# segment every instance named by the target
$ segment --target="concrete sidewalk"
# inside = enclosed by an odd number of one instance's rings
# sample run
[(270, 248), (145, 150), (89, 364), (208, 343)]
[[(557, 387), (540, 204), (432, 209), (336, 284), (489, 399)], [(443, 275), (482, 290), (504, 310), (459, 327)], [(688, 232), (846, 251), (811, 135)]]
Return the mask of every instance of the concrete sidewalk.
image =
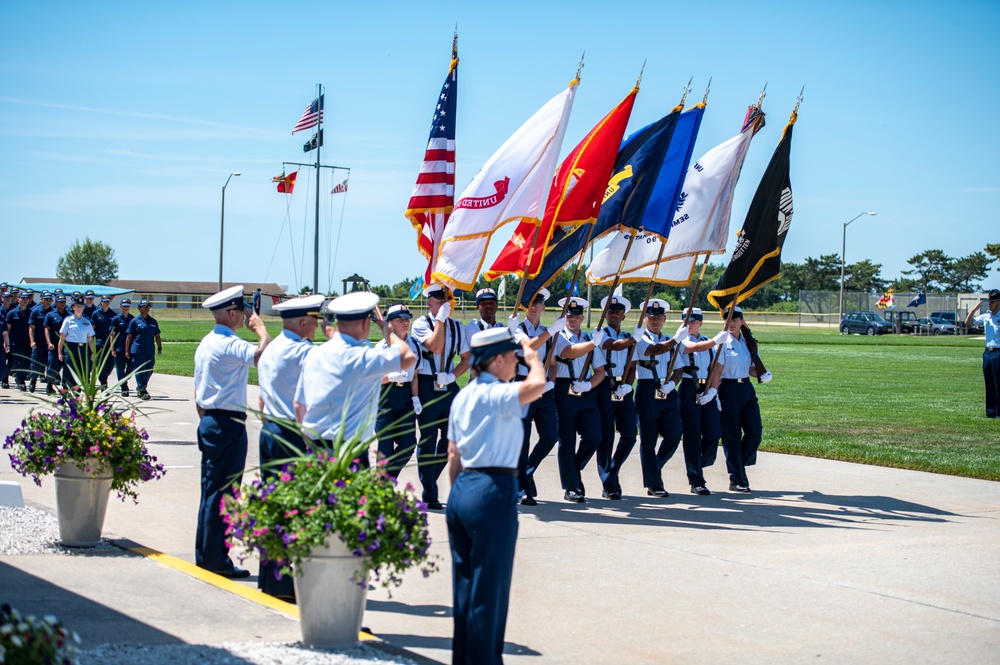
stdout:
[[(1000, 639), (1000, 483), (775, 454), (761, 454), (759, 464), (750, 469), (752, 495), (728, 494), (723, 458), (707, 471), (711, 497), (688, 495), (680, 451), (664, 471), (670, 499), (649, 499), (642, 488), (636, 451), (621, 477), (627, 497), (618, 503), (591, 497), (586, 504), (563, 503), (554, 455), (538, 471), (539, 507), (522, 509), (507, 635), (506, 662), (600, 663), (795, 663), (819, 658), (828, 663), (998, 663)], [(56, 613), (91, 646), (103, 642), (154, 643), (297, 640), (299, 635), (296, 621), (175, 570), (136, 556), (80, 556), (34, 555), (0, 557), (0, 595), (26, 613)], [(153, 452), (170, 468), (164, 480), (141, 487), (139, 506), (112, 501), (105, 524), (105, 538), (124, 538), (192, 562), (200, 460), (194, 441), (196, 422), (191, 378), (153, 375), (147, 427)], [(370, 592), (364, 624), (388, 643), (446, 663), (450, 660), (451, 614), (450, 562), (443, 513), (431, 513), (431, 527), (443, 571), (427, 579), (411, 574), (391, 598), (380, 587)], [(10, 434), (35, 400), (28, 394), (0, 390), (0, 434)], [(12, 473), (3, 454), (0, 479), (20, 481), (28, 504), (55, 513), (51, 479), (40, 488)], [(248, 467), (255, 466), (258, 423), (251, 421)], [(593, 462), (583, 474), (591, 495), (599, 487)], [(410, 465), (401, 478), (417, 484), (415, 467)]]

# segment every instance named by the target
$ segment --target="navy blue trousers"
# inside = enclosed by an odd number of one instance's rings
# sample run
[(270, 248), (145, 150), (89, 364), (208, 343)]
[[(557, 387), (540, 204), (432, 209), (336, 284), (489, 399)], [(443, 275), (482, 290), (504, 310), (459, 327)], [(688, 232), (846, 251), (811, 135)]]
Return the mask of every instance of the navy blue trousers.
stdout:
[[(300, 455), (305, 448), (301, 435), (298, 431), (284, 428), (270, 421), (263, 423), (259, 438), (259, 452), (262, 480), (274, 480), (278, 475), (280, 467), (269, 463)], [(260, 562), (257, 584), (261, 591), (270, 595), (288, 598), (295, 598), (293, 578), (289, 576), (281, 576), (280, 566), (270, 562)], [(291, 446), (298, 445), (299, 451)]]
[[(637, 413), (633, 395), (631, 391), (622, 401), (612, 401), (611, 382), (607, 379), (596, 387), (598, 405), (602, 423), (602, 436), (596, 452), (597, 469), (605, 491), (620, 491), (619, 475), (621, 468), (633, 449), (637, 438)], [(617, 450), (613, 445), (616, 428), (619, 433), (619, 439)]]
[[(671, 458), (678, 448), (681, 437), (681, 427), (678, 396), (674, 390), (667, 399), (656, 399), (655, 393), (659, 383), (651, 379), (637, 381), (636, 402), (639, 423), (640, 457), (644, 488), (653, 489), (660, 489), (664, 487), (662, 477), (662, 468)], [(658, 450), (657, 443), (661, 436), (662, 441)]]
[(985, 389), (986, 411), (987, 417), (994, 418), (1000, 417), (1000, 350), (986, 350), (983, 356), (983, 371), (985, 383)]
[(155, 354), (150, 354), (131, 353), (132, 366), (137, 369), (136, 377), (137, 391), (141, 393), (145, 391), (151, 376), (155, 362)]
[(719, 396), (722, 406), (721, 419), (722, 443), (731, 482), (749, 487), (746, 467), (755, 464), (757, 452), (762, 438), (762, 424), (758, 400), (750, 379), (742, 383), (738, 383), (734, 380), (723, 379), (719, 387)]
[[(570, 379), (557, 379), (553, 393), (558, 415), (558, 429), (559, 443), (557, 455), (561, 485), (564, 490), (584, 490), (581, 472), (596, 451), (601, 438), (601, 419), (594, 390), (589, 391), (580, 396), (570, 394), (569, 389), (572, 383)], [(577, 447), (577, 433), (580, 439)]]
[(704, 407), (696, 402), (698, 383), (686, 378), (680, 385), (680, 412), (683, 435), (683, 451), (688, 481), (691, 486), (706, 485), (703, 468), (714, 463), (721, 434), (720, 412), (715, 399)]
[(85, 380), (90, 371), (90, 351), (87, 343), (78, 343), (64, 342), (64, 357), (62, 363), (62, 372), (64, 385), (70, 387), (76, 385), (76, 381), (73, 375), (74, 370), (79, 377), (82, 373), (81, 379)]
[(447, 391), (434, 391), (434, 376), (420, 376), (418, 380), (419, 384), (419, 395), (423, 409), (418, 417), (420, 436), (417, 455), (418, 463), (418, 476), (422, 486), (422, 499), (426, 504), (439, 500), (437, 481), (446, 464), (448, 444), (447, 432), (451, 404), (459, 390), (455, 382), (447, 386)]
[(31, 369), (30, 379), (33, 384), (39, 380), (43, 380), (47, 374), (48, 356), (48, 350), (47, 345), (44, 341), (41, 343), (36, 343), (36, 347), (31, 350)]
[(0, 338), (0, 382), (4, 383), (8, 382), (8, 374), (7, 355), (3, 345), (2, 338)]
[(99, 370), (99, 384), (103, 386), (108, 384), (108, 380), (111, 372), (115, 365), (112, 359), (104, 345), (98, 345), (96, 348), (95, 360), (103, 357), (103, 362)]
[[(551, 452), (558, 441), (558, 421), (554, 395), (554, 390), (550, 390), (529, 405), (528, 412), (522, 420), (524, 430), (518, 468), (518, 487), (533, 497), (538, 495), (533, 478), (533, 474), (540, 464)], [(539, 438), (533, 449), (530, 447), (532, 423)]]
[(63, 369), (63, 362), (58, 359), (58, 349), (48, 350), (48, 370), (45, 382), (53, 384), (60, 382), (60, 375)]
[(486, 665), (501, 663), (518, 526), (516, 504), (518, 493), (516, 477), (466, 471), (459, 475), (451, 491), (446, 512), (446, 519), (453, 562), (453, 606), (454, 628), (452, 647), (452, 663), (456, 665)]
[(198, 515), (196, 537), (196, 564), (200, 567), (215, 572), (232, 569), (234, 565), (230, 559), (225, 538), (225, 527), (220, 512), (221, 499), (233, 485), (241, 482), (246, 459), (248, 441), (244, 422), (236, 418), (206, 414), (201, 418), (198, 429), (198, 447), (202, 454), (201, 469), (201, 496)]
[(379, 411), (375, 424), (375, 428), (379, 454), (387, 460), (386, 470), (389, 475), (397, 477), (411, 458), (417, 442), (416, 418), (412, 402), (412, 389), (409, 383), (402, 386), (388, 384), (383, 387)]
[[(115, 349), (116, 354), (113, 358), (115, 364), (117, 381), (121, 381), (133, 371), (135, 366), (132, 358), (126, 358), (124, 350)], [(122, 389), (128, 390), (128, 383), (126, 380), (121, 386)]]
[(23, 385), (27, 377), (31, 362), (31, 351), (30, 347), (21, 347), (12, 345), (8, 360), (9, 373), (13, 375), (16, 384)]

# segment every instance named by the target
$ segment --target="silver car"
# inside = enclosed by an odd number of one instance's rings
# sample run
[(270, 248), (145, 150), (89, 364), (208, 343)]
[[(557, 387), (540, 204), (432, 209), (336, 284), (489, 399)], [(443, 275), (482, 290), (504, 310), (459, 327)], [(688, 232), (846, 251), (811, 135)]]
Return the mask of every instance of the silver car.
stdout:
[(952, 323), (940, 317), (922, 317), (918, 319), (918, 328), (921, 334), (930, 334), (934, 335), (945, 334), (957, 334), (957, 327)]

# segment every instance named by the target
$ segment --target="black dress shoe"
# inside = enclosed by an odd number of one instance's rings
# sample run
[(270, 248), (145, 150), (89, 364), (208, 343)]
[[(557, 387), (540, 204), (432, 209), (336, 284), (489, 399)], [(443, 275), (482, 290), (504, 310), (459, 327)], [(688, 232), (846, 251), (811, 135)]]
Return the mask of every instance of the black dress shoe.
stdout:
[(28, 389), (31, 394), (35, 393), (36, 389), (36, 381), (32, 380), (34, 381), (31, 381)]
[(566, 490), (564, 494), (564, 499), (567, 501), (579, 503), (585, 502), (585, 497), (576, 490)]
[(703, 485), (698, 485), (696, 486), (691, 486), (690, 490), (692, 494), (702, 495), (703, 496), (712, 494), (709, 489)]
[(230, 579), (241, 579), (249, 577), (250, 573), (248, 570), (233, 566), (233, 568), (221, 571), (215, 571), (215, 574)]
[(49, 383), (46, 388), (46, 394), (48, 395), (52, 395), (56, 393), (56, 392), (55, 388), (53, 384)]
[(436, 501), (430, 501), (426, 503), (426, 508), (433, 510), (444, 510), (444, 505), (440, 501), (434, 500)]
[(144, 391), (138, 394), (140, 399), (145, 401), (147, 400), (151, 400), (151, 395), (147, 392)]
[(614, 489), (611, 490), (606, 490), (602, 491), (602, 497), (611, 500), (622, 500), (622, 495)]
[(538, 504), (536, 500), (530, 495), (527, 494), (520, 499), (520, 505), (527, 506), (537, 506)]
[(22, 384), (17, 384), (17, 389), (22, 392), (26, 392), (27, 388), (25, 384), (21, 383)]
[(526, 484), (525, 491), (527, 495), (533, 497), (537, 497), (537, 488), (532, 474), (528, 474), (526, 477)]
[(729, 491), (733, 492), (742, 493), (750, 493), (751, 491), (748, 486), (741, 485), (734, 483), (730, 483)]
[(129, 397), (130, 393), (129, 389), (125, 388), (121, 388), (121, 396), (124, 397)]
[(3, 381), (2, 384), (2, 388), (5, 389), (9, 389), (10, 387), (9, 382), (5, 381)]
[(653, 488), (647, 489), (647, 495), (655, 497), (664, 498), (669, 497), (669, 494), (664, 488), (660, 487), (661, 488)]

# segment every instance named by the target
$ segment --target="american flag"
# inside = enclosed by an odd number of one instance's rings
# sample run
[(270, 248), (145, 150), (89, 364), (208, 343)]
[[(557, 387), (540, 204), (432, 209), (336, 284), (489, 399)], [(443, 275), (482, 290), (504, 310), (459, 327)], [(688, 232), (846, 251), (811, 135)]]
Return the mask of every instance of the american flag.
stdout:
[(454, 205), (455, 163), (455, 141), (458, 61), (457, 32), (454, 38), (451, 65), (437, 101), (431, 125), (428, 143), (423, 162), (405, 215), (418, 232), (417, 244), (419, 252), (429, 260), (423, 281), (429, 283), (444, 229)]
[(344, 193), (348, 191), (348, 180), (346, 179), (340, 183), (335, 186), (331, 191), (331, 195), (332, 194)]
[(292, 134), (297, 132), (315, 127), (323, 122), (323, 117), (324, 95), (320, 95), (317, 99), (313, 100), (306, 108), (301, 117), (292, 130)]

